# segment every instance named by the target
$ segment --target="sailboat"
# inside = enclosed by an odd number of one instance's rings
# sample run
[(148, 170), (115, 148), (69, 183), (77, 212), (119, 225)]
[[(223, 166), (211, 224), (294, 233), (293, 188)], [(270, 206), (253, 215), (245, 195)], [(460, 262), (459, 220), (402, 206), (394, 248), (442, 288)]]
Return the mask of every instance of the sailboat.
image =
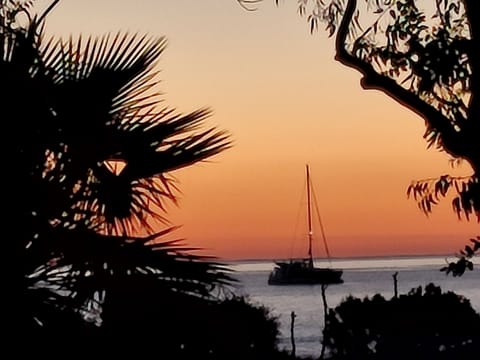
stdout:
[[(308, 232), (308, 257), (304, 259), (285, 261), (276, 261), (274, 269), (270, 274), (268, 280), (268, 285), (295, 285), (334, 284), (339, 284), (343, 283), (342, 275), (343, 271), (339, 269), (334, 269), (327, 267), (323, 268), (315, 267), (314, 265), (312, 249), (313, 233), (312, 227), (311, 190), (310, 170), (308, 164), (306, 167), (307, 208)], [(322, 230), (322, 234), (325, 247), (329, 261), (330, 261), (330, 256), (322, 224), (321, 226)]]

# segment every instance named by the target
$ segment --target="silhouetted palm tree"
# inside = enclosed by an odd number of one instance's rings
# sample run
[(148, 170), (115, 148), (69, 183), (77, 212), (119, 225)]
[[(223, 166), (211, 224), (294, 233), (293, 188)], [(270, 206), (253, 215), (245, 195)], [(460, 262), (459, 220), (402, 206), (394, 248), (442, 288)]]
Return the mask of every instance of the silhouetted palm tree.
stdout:
[[(148, 287), (156, 294), (155, 299), (183, 296), (211, 298), (218, 287), (231, 282), (226, 268), (210, 259), (192, 255), (176, 241), (160, 242), (160, 237), (173, 229), (167, 228), (158, 234), (153, 232), (150, 219), (167, 222), (161, 215), (166, 201), (175, 201), (175, 187), (168, 172), (190, 165), (219, 153), (229, 146), (228, 135), (214, 129), (202, 130), (203, 122), (210, 112), (202, 109), (183, 116), (168, 108), (159, 108), (159, 97), (155, 90), (155, 63), (165, 47), (165, 39), (125, 34), (108, 35), (98, 38), (45, 39), (42, 33), (45, 17), (58, 1), (54, 2), (40, 17), (32, 14), (32, 1), (1, 0), (0, 16), (0, 94), (5, 187), (4, 206), (9, 212), (4, 218), (13, 235), (3, 241), (9, 272), (8, 311), (12, 326), (24, 336), (32, 331), (70, 327), (76, 322), (81, 328), (86, 320), (101, 322), (103, 317), (94, 311), (112, 312), (118, 302), (114, 295), (121, 295), (123, 303)], [(146, 229), (151, 235), (143, 237), (133, 236), (138, 228)]]

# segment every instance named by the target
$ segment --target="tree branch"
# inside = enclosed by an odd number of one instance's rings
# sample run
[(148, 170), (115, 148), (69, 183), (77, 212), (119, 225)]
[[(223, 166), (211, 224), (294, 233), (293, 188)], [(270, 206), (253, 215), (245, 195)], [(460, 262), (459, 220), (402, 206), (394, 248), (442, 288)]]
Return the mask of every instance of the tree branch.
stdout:
[[(480, 121), (480, 72), (479, 68), (480, 64), (480, 25), (478, 21), (478, 17), (480, 13), (480, 1), (476, 0), (463, 0), (471, 34), (471, 38), (469, 52), (471, 71), (472, 71), (471, 78), (471, 89), (472, 97), (469, 109), (468, 116), (469, 120), (478, 124)], [(477, 125), (475, 130), (479, 130), (479, 125)]]
[(362, 89), (376, 89), (386, 94), (402, 105), (408, 108), (423, 118), (430, 126), (441, 134), (442, 145), (445, 151), (456, 157), (466, 157), (467, 155), (463, 149), (462, 142), (458, 140), (462, 133), (455, 131), (449, 119), (445, 117), (442, 113), (418, 97), (418, 95), (402, 87), (393, 79), (378, 73), (371, 64), (366, 62), (361, 59), (356, 57), (348, 52), (345, 46), (347, 37), (349, 32), (349, 27), (355, 12), (357, 4), (357, 0), (348, 0), (343, 17), (339, 26), (336, 39), (336, 54), (335, 59), (346, 66), (355, 69), (363, 75), (361, 82)]

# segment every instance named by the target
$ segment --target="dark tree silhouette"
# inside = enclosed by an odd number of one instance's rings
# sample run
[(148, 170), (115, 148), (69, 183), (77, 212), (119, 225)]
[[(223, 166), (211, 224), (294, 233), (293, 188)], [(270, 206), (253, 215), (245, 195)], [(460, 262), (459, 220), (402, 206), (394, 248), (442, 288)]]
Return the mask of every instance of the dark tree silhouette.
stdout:
[[(42, 15), (34, 15), (31, 1), (2, 0), (0, 10), (0, 91), (5, 190), (5, 227), (11, 236), (3, 238), (4, 256), (7, 260), (8, 289), (2, 296), (7, 301), (4, 322), (8, 329), (7, 336), (17, 339), (40, 339), (50, 336), (49, 341), (68, 338), (101, 324), (113, 330), (121, 321), (121, 311), (131, 322), (135, 314), (130, 305), (135, 305), (139, 316), (148, 316), (148, 311), (159, 307), (164, 313), (171, 310), (166, 304), (200, 303), (206, 306), (231, 279), (227, 269), (210, 258), (197, 256), (178, 241), (162, 241), (162, 237), (173, 229), (162, 215), (166, 201), (175, 201), (175, 182), (168, 172), (188, 166), (217, 154), (229, 147), (228, 134), (213, 128), (204, 130), (204, 119), (211, 113), (205, 109), (183, 115), (160, 105), (154, 66), (165, 47), (165, 39), (121, 33), (95, 38), (46, 39), (42, 32), (46, 16), (59, 1), (54, 1)], [(154, 233), (152, 223), (163, 221), (165, 230)], [(139, 228), (146, 229), (150, 236), (134, 236)]]
[(466, 359), (476, 355), (480, 350), (480, 315), (476, 313), (467, 299), (452, 292), (444, 292), (438, 287), (429, 283), (424, 290), (420, 287), (412, 290), (407, 294), (387, 300), (378, 294), (370, 298), (361, 299), (349, 297), (334, 309), (330, 310), (326, 318), (326, 326), (323, 334), (327, 352), (335, 359)]
[[(361, 86), (365, 89), (374, 89), (382, 92), (424, 119), (426, 128), (425, 137), (429, 147), (435, 147), (448, 153), (456, 162), (463, 161), (468, 163), (474, 172), (468, 177), (456, 177), (446, 174), (437, 178), (415, 181), (408, 187), (407, 194), (415, 199), (423, 212), (429, 213), (440, 199), (453, 192), (453, 208), (459, 217), (480, 221), (480, 53), (480, 3), (476, 0), (433, 0), (429, 1), (399, 0), (298, 0), (298, 13), (306, 18), (313, 33), (322, 23), (329, 35), (335, 38), (335, 59), (344, 65), (358, 70), (362, 75)], [(245, 8), (252, 9), (262, 0), (248, 1), (238, 0)], [(459, 261), (451, 266), (463, 267), (467, 260), (461, 252)]]

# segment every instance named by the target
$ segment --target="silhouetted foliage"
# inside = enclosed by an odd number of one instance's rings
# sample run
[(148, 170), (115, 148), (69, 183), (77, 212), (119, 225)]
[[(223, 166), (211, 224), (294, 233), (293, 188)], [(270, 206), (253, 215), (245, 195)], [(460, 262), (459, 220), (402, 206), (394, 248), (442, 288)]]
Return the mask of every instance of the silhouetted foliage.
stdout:
[[(298, 13), (307, 19), (311, 32), (316, 31), (322, 23), (329, 35), (335, 38), (336, 60), (349, 67), (356, 69), (363, 75), (361, 86), (365, 89), (379, 90), (425, 119), (426, 131), (424, 137), (430, 147), (434, 146), (448, 153), (455, 162), (467, 161), (474, 171), (470, 177), (455, 177), (445, 174), (438, 178), (415, 181), (408, 187), (407, 194), (416, 200), (421, 210), (428, 214), (440, 199), (453, 192), (452, 206), (456, 214), (469, 220), (474, 216), (480, 222), (480, 53), (480, 2), (476, 0), (433, 0), (427, 1), (405, 0), (298, 0)], [(237, 0), (251, 9), (258, 1)]]
[(424, 290), (420, 287), (412, 289), (408, 294), (387, 300), (378, 294), (370, 298), (361, 299), (349, 297), (327, 315), (324, 333), (324, 341), (327, 347), (327, 352), (335, 359), (465, 359), (473, 357), (480, 352), (480, 315), (474, 311), (467, 299), (452, 292), (443, 293), (439, 287), (429, 283)]
[[(171, 294), (165, 299), (165, 293), (137, 292), (134, 287), (128, 286), (126, 292), (114, 299), (122, 301), (122, 306), (113, 307), (120, 313), (105, 313), (105, 323), (101, 329), (104, 333), (96, 339), (100, 341), (100, 348), (110, 353), (112, 348), (120, 354), (132, 353), (135, 357), (147, 358), (149, 354), (157, 354), (159, 358), (180, 359), (280, 359), (283, 354), (276, 349), (279, 322), (264, 307), (251, 304), (247, 299), (240, 297), (228, 297), (222, 301), (214, 300), (205, 300), (181, 294)], [(131, 348), (131, 342), (141, 345), (141, 348)], [(141, 286), (141, 290), (148, 287)]]
[[(336, 60), (361, 72), (363, 76), (361, 83), (363, 88), (380, 90), (424, 118), (426, 125), (425, 137), (430, 147), (434, 145), (458, 159), (465, 159), (474, 170), (470, 185), (451, 186), (460, 196), (477, 183), (480, 164), (480, 145), (478, 141), (480, 108), (479, 91), (479, 75), (476, 68), (480, 62), (478, 52), (480, 37), (477, 18), (480, 11), (477, 0), (432, 0), (427, 2), (412, 0), (299, 0), (298, 4), (299, 14), (306, 16), (312, 32), (323, 23), (330, 36), (334, 36), (336, 45)], [(466, 206), (460, 202), (457, 211), (479, 216), (478, 191), (472, 201), (477, 203)], [(433, 191), (438, 195), (444, 196), (455, 180), (447, 177), (440, 184), (440, 188)], [(419, 196), (426, 190), (414, 185), (412, 189)]]
[[(227, 268), (210, 258), (193, 255), (181, 242), (161, 240), (174, 229), (163, 216), (166, 201), (175, 201), (175, 185), (169, 172), (209, 158), (229, 147), (228, 135), (214, 129), (201, 130), (209, 110), (198, 110), (186, 115), (159, 106), (154, 67), (165, 46), (165, 39), (125, 34), (108, 35), (98, 38), (45, 39), (42, 32), (46, 16), (59, 1), (54, 1), (40, 17), (33, 15), (33, 1), (25, 2), (2, 0), (0, 11), (0, 98), (2, 102), (3, 138), (6, 149), (7, 189), (15, 196), (8, 204), (7, 222), (14, 230), (14, 238), (4, 242), (10, 260), (9, 271), (12, 287), (6, 285), (7, 339), (26, 342), (29, 346), (15, 347), (15, 356), (58, 357), (116, 357), (180, 359), (284, 359), (287, 355), (276, 350), (278, 324), (266, 308), (252, 304), (246, 299), (231, 296), (229, 285), (234, 281)], [(165, 230), (154, 233), (151, 221), (163, 221)], [(140, 229), (149, 234), (142, 237), (133, 235)]]
[[(0, 95), (3, 132), (5, 190), (11, 194), (5, 199), (6, 223), (12, 238), (4, 238), (4, 253), (8, 258), (8, 274), (6, 323), (11, 330), (7, 334), (16, 339), (47, 339), (56, 343), (61, 339), (78, 347), (83, 336), (88, 338), (129, 320), (135, 311), (148, 321), (149, 312), (169, 313), (173, 299), (181, 299), (178, 305), (213, 301), (224, 286), (232, 281), (225, 267), (209, 258), (193, 255), (179, 241), (162, 241), (162, 237), (173, 229), (162, 215), (166, 201), (175, 201), (175, 184), (169, 173), (216, 155), (230, 146), (226, 132), (203, 128), (209, 110), (200, 110), (184, 115), (160, 105), (154, 66), (165, 47), (165, 39), (119, 33), (100, 37), (71, 37), (67, 40), (44, 37), (42, 31), (46, 16), (59, 1), (54, 1), (40, 17), (33, 13), (33, 1), (2, 0), (0, 10)], [(154, 233), (151, 223), (164, 221), (165, 230)], [(143, 237), (134, 235), (141, 228), (151, 234)], [(135, 310), (125, 303), (135, 304)], [(139, 331), (131, 327), (129, 333)]]
[(460, 251), (457, 255), (458, 261), (447, 262), (449, 264), (440, 270), (446, 272), (446, 274), (451, 274), (454, 276), (461, 276), (468, 270), (473, 271), (474, 265), (471, 259), (480, 252), (480, 236), (477, 236), (475, 240), (473, 237), (470, 241), (473, 245), (466, 245), (464, 249)]
[[(278, 322), (265, 307), (254, 304), (244, 297), (228, 296), (223, 300), (215, 299), (204, 299), (170, 291), (153, 292), (154, 284), (139, 284), (132, 278), (132, 283), (126, 282), (121, 293), (112, 294), (116, 306), (108, 306), (102, 315), (103, 324), (99, 327), (86, 323), (84, 327), (72, 327), (67, 318), (64, 329), (55, 329), (49, 328), (37, 333), (33, 340), (40, 346), (24, 349), (26, 354), (42, 355), (52, 354), (52, 347), (46, 346), (55, 338), (56, 349), (75, 349), (75, 356), (120, 357), (131, 357), (135, 359), (148, 359), (153, 357), (161, 359), (216, 359), (220, 360), (233, 359), (271, 360), (291, 359), (290, 355), (277, 349)], [(143, 282), (150, 280), (144, 277)]]

